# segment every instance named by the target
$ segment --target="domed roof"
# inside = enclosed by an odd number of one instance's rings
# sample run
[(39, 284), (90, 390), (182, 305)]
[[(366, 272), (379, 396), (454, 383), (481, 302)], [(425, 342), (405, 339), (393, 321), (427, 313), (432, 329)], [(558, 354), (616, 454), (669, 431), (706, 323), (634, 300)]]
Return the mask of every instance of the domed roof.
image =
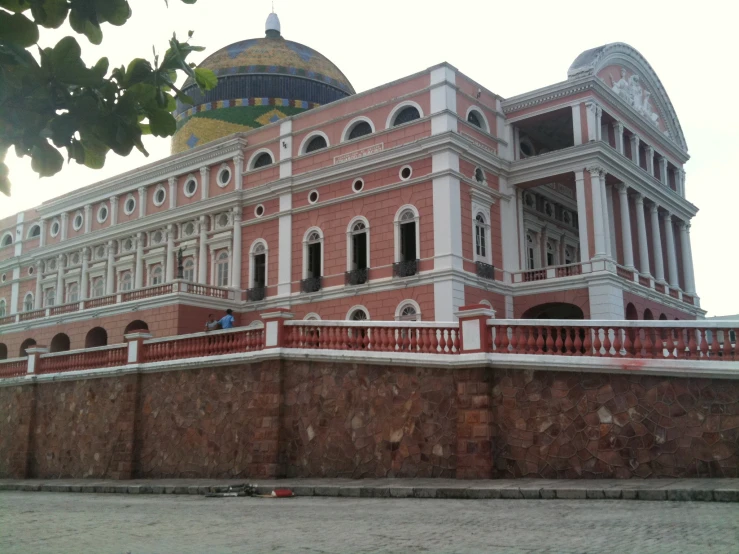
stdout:
[(220, 49), (202, 62), (199, 67), (212, 70), (219, 79), (216, 88), (203, 94), (190, 79), (185, 84), (182, 91), (194, 98), (193, 106), (178, 104), (175, 114), (178, 124), (178, 129), (172, 141), (173, 154), (234, 133), (253, 129), (317, 106), (354, 94), (354, 89), (344, 74), (326, 57), (309, 47), (283, 38), (280, 33), (280, 21), (273, 12), (266, 21), (266, 37), (240, 41)]

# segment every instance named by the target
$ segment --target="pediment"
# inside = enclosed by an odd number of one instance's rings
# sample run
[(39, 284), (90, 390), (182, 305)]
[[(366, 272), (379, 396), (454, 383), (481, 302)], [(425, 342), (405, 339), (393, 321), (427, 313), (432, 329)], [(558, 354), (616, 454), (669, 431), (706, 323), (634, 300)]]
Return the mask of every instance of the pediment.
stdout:
[(623, 43), (613, 43), (586, 51), (579, 55), (568, 70), (568, 79), (592, 76), (599, 79), (625, 103), (629, 106), (650, 126), (657, 129), (682, 149), (687, 151), (687, 145), (673, 106), (659, 78), (644, 57), (632, 47)]

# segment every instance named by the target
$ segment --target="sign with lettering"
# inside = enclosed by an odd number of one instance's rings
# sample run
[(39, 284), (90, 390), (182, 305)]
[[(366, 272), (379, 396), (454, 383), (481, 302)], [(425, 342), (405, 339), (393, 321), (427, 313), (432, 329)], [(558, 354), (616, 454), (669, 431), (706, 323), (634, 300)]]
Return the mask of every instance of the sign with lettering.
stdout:
[(384, 148), (384, 143), (379, 143), (366, 148), (344, 154), (334, 157), (334, 165), (335, 165), (363, 158), (367, 156), (381, 152)]

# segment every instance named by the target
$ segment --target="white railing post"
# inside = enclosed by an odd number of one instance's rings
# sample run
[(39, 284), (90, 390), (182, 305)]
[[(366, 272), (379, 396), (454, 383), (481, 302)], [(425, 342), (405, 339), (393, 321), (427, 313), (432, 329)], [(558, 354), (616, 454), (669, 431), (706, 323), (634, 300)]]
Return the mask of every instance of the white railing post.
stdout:
[(36, 346), (25, 349), (28, 356), (27, 371), (28, 374), (36, 373), (39, 366), (39, 360), (41, 355), (49, 353), (49, 348), (41, 346)]
[(487, 320), (495, 318), (495, 311), (484, 305), (470, 305), (461, 307), (454, 315), (459, 319), (460, 347), (460, 353), (467, 353), (486, 352), (490, 350), (492, 335), (488, 331)]

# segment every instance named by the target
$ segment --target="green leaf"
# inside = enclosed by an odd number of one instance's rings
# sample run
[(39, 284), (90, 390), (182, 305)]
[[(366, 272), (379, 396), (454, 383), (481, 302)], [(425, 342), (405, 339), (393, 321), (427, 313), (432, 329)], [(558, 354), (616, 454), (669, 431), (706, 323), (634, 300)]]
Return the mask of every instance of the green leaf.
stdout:
[(201, 89), (206, 90), (210, 90), (216, 87), (218, 80), (214, 72), (208, 69), (202, 68), (195, 68), (194, 70), (196, 82)]
[(29, 47), (38, 42), (39, 36), (38, 26), (24, 15), (19, 13), (13, 14), (4, 11), (0, 11), (0, 41), (7, 44), (13, 44), (24, 47)]
[(182, 0), (183, 3), (188, 4), (194, 4), (198, 1), (196, 0)]
[(49, 127), (51, 132), (51, 136), (52, 140), (57, 147), (62, 147), (68, 145), (72, 136), (75, 134), (79, 126), (79, 122), (77, 118), (70, 113), (66, 113), (58, 116), (51, 120)]
[(153, 110), (147, 114), (148, 116), (151, 132), (154, 136), (165, 137), (173, 135), (176, 130), (176, 120), (170, 113), (164, 110)]
[(10, 197), (11, 191), (9, 176), (9, 169), (5, 163), (0, 163), (0, 192)]
[(60, 152), (45, 140), (43, 140), (33, 147), (31, 151), (32, 161), (32, 169), (42, 177), (48, 176), (52, 176), (59, 172), (63, 167), (64, 159)]
[(0, 7), (12, 12), (19, 13), (27, 10), (30, 6), (27, 1), (23, 0), (0, 0)]
[(118, 26), (124, 25), (131, 15), (131, 8), (126, 0), (97, 0), (95, 3), (99, 21), (106, 21), (113, 25)]
[(67, 0), (35, 0), (31, 7), (34, 20), (39, 24), (47, 28), (57, 28), (62, 25), (66, 19), (69, 11), (69, 6)]

